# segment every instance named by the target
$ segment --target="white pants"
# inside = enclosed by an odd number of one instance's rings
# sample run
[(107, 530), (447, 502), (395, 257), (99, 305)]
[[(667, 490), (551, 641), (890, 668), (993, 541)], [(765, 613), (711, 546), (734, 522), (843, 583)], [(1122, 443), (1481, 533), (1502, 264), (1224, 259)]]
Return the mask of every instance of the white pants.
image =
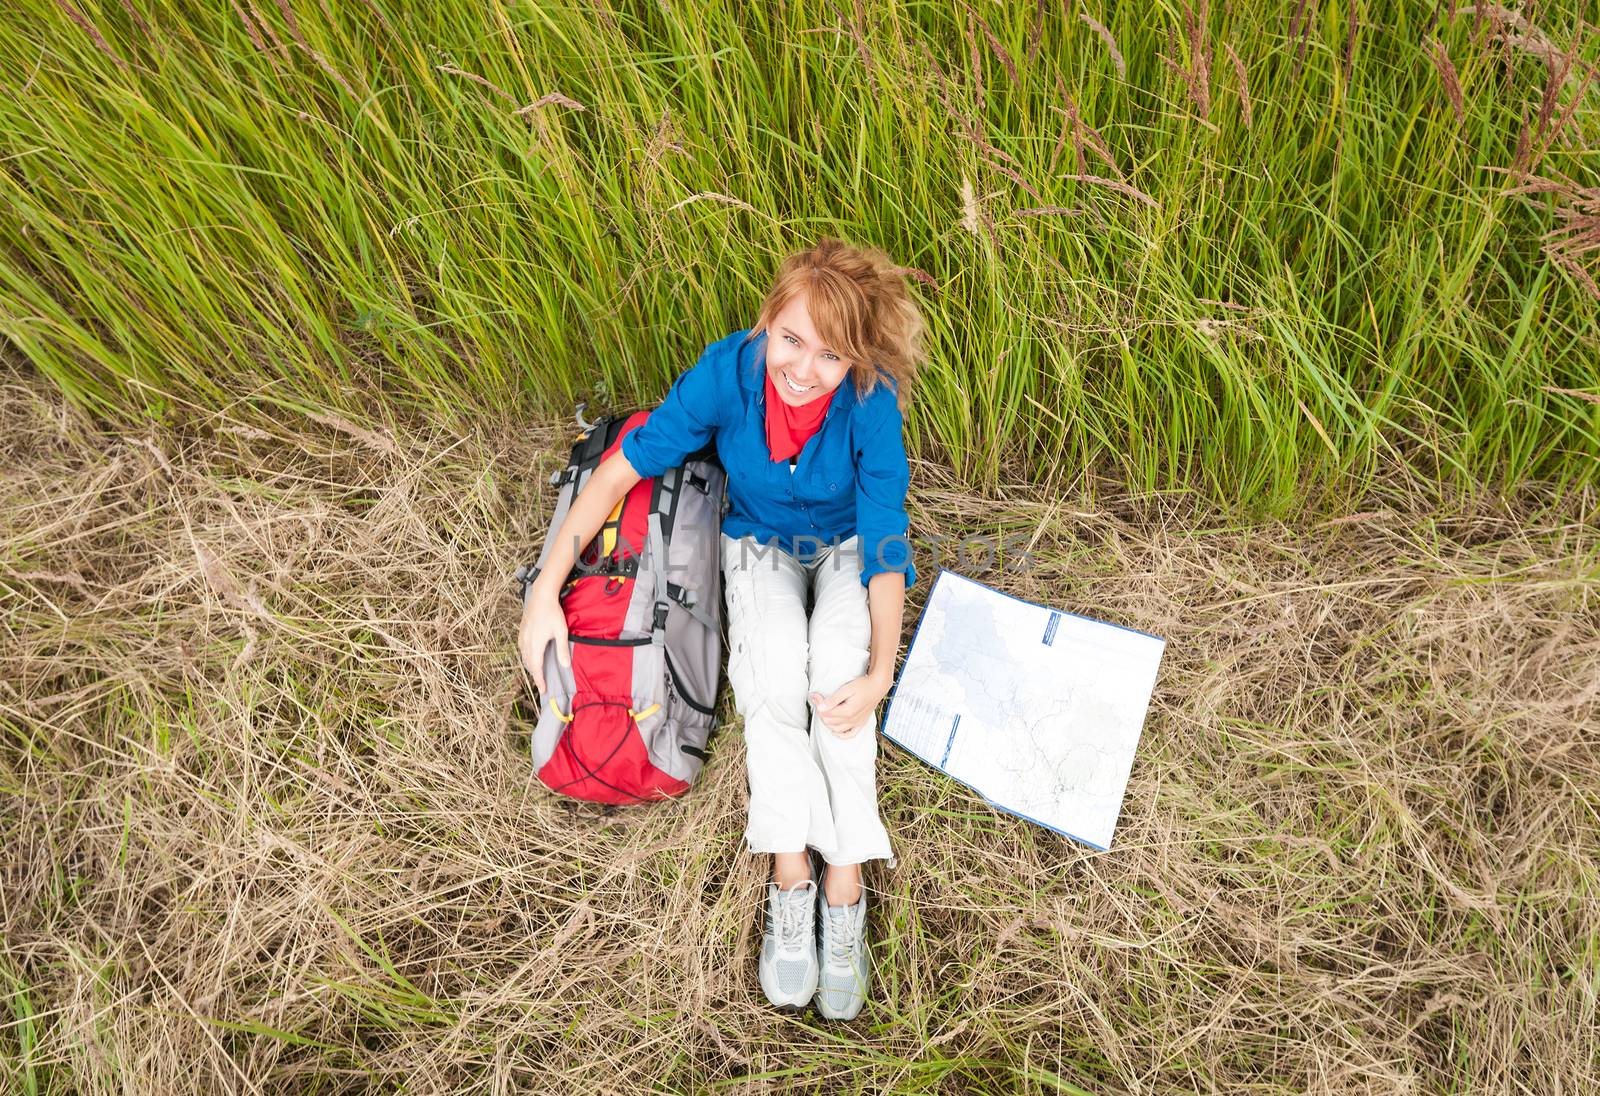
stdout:
[[(866, 589), (860, 581), (861, 561), (858, 536), (824, 547), (809, 565), (779, 547), (760, 544), (751, 536), (738, 539), (721, 535), (724, 588), (728, 611), (729, 675), (737, 710), (743, 719), (750, 798), (746, 840), (751, 853), (798, 852), (815, 847), (828, 864), (843, 866), (884, 858), (892, 869), (898, 864), (878, 812), (875, 779), (878, 734), (875, 711), (853, 738), (839, 738), (810, 707), (809, 692), (828, 695), (868, 670), (871, 626)], [(807, 613), (808, 593), (814, 604)]]

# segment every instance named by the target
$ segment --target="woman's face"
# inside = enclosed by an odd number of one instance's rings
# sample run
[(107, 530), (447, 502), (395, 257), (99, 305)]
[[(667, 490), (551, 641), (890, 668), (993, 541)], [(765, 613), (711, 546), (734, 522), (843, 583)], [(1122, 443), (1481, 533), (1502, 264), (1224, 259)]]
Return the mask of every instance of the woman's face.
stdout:
[(797, 295), (779, 311), (767, 329), (765, 353), (767, 371), (782, 401), (791, 406), (801, 406), (831, 393), (848, 374), (851, 364), (825, 346), (813, 326), (802, 295)]

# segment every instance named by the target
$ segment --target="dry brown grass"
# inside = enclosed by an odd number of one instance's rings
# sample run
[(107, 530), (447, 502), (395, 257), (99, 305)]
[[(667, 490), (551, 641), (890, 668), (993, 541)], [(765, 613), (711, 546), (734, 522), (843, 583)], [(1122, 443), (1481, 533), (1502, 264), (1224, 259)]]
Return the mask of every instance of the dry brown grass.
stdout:
[[(12, 1088), (72, 1093), (651, 1091), (1055, 1091), (1063, 1080), (1096, 1092), (1579, 1092), (1596, 1091), (1600, 642), (1595, 511), (1541, 515), (1531, 495), (1499, 508), (1392, 503), (1337, 523), (1236, 525), (1196, 511), (1183, 496), (1064, 498), (1022, 488), (979, 499), (926, 465), (915, 469), (916, 531), (1030, 531), (1041, 565), (1027, 574), (976, 574), (1023, 596), (1155, 632), (1170, 640), (1113, 850), (1101, 854), (1001, 813), (886, 743), (879, 758), (884, 808), (902, 867), (867, 869), (878, 982), (864, 1014), (849, 1025), (773, 1012), (754, 977), (764, 865), (743, 854), (744, 765), (736, 721), (718, 739), (700, 785), (684, 801), (607, 818), (567, 813), (530, 778), (507, 578), (542, 528), (563, 438), (496, 427), (474, 437), (415, 427), (373, 440), (314, 425), (208, 420), (141, 438), (103, 435), (28, 378), (0, 377), (0, 591), (0, 798), (4, 1011), (0, 1057)], [(934, 578), (930, 562), (908, 608), (908, 632)]]

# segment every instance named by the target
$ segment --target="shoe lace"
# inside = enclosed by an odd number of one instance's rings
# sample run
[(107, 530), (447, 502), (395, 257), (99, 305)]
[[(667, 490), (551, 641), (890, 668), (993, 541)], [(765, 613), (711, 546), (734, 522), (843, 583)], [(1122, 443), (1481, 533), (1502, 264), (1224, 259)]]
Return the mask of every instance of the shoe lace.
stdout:
[(827, 913), (829, 924), (827, 963), (832, 966), (838, 967), (848, 965), (853, 958), (860, 942), (860, 919), (865, 909), (858, 904), (840, 909), (829, 907)]
[(780, 948), (795, 949), (805, 942), (805, 918), (811, 907), (812, 900), (810, 888), (799, 887), (780, 892), (776, 920), (776, 928)]

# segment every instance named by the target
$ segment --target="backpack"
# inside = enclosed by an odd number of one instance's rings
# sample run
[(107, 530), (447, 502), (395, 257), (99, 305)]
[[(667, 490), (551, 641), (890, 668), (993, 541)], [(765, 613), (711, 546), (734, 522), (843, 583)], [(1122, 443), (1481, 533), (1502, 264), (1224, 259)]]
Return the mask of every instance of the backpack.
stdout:
[[(542, 783), (560, 795), (614, 806), (682, 796), (696, 780), (715, 732), (723, 634), (720, 547), (721, 520), (728, 508), (725, 472), (711, 443), (659, 477), (641, 478), (618, 503), (594, 538), (579, 554), (559, 593), (570, 639), (572, 666), (561, 668), (552, 642), (544, 653), (545, 690), (531, 744), (534, 767)], [(576, 420), (584, 430), (573, 446), (567, 466), (550, 478), (560, 493), (538, 564), (516, 571), (524, 604), (573, 502), (601, 461), (619, 450), (623, 436), (648, 420), (648, 410), (603, 417), (591, 425), (583, 420), (581, 403)]]

